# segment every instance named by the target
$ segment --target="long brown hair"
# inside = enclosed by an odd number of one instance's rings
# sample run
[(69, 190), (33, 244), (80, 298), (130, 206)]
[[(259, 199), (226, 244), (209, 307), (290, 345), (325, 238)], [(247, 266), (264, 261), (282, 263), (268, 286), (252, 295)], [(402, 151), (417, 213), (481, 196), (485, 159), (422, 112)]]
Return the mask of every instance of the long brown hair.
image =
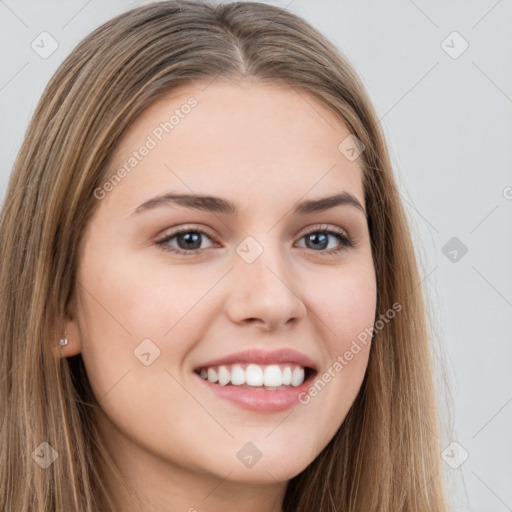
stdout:
[[(91, 390), (81, 355), (62, 359), (51, 352), (61, 335), (68, 305), (75, 295), (77, 263), (83, 231), (97, 202), (93, 192), (112, 171), (107, 164), (123, 132), (143, 110), (176, 85), (192, 81), (245, 76), (294, 88), (297, 92), (315, 95), (336, 113), (365, 147), (361, 157), (365, 197), (378, 290), (376, 320), (398, 302), (402, 310), (383, 328), (374, 333), (367, 372), (359, 393), (339, 431), (313, 462), (289, 482), (282, 510), (286, 512), (339, 511), (350, 512), (445, 511), (437, 435), (438, 429), (427, 316), (414, 249), (405, 212), (398, 193), (383, 134), (365, 90), (349, 63), (328, 40), (297, 16), (281, 8), (249, 2), (214, 5), (197, 1), (178, 0), (154, 3), (128, 11), (102, 25), (80, 43), (59, 68), (42, 94), (14, 166), (0, 219), (0, 326), (0, 343), (2, 427), (0, 437), (0, 510), (96, 512), (101, 504), (116, 510), (100, 475), (100, 463), (111, 464), (92, 418), (97, 402)], [(34, 462), (33, 451), (38, 449), (56, 451), (58, 457), (47, 469)]]

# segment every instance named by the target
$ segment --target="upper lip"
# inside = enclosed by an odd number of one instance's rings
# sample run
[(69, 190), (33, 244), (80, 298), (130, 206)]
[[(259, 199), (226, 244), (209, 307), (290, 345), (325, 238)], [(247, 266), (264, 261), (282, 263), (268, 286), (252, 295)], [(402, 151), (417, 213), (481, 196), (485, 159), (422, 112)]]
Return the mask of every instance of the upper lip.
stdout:
[(254, 363), (264, 365), (276, 364), (289, 362), (294, 363), (305, 368), (317, 369), (315, 363), (309, 356), (290, 348), (283, 348), (278, 350), (266, 351), (259, 349), (250, 349), (231, 354), (227, 356), (205, 362), (196, 367), (196, 370), (200, 368), (210, 367), (240, 363)]

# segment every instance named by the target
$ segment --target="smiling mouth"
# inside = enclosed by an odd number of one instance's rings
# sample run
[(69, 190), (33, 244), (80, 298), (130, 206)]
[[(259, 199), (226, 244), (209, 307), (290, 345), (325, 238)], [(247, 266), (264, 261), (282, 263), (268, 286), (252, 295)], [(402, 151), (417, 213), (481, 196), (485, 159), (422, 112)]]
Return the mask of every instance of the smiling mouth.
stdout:
[(316, 372), (313, 368), (300, 366), (296, 363), (286, 363), (263, 365), (252, 363), (239, 363), (197, 368), (195, 371), (203, 380), (222, 386), (236, 387), (242, 389), (268, 391), (292, 389), (301, 385), (312, 377)]

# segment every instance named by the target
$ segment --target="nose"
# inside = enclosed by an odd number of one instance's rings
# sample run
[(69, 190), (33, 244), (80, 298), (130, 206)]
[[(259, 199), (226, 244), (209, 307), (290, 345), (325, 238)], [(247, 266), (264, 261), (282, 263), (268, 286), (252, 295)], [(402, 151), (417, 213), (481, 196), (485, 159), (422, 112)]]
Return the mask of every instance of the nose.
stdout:
[(260, 326), (264, 331), (269, 331), (292, 325), (299, 322), (306, 314), (306, 307), (299, 294), (296, 277), (291, 272), (289, 263), (276, 251), (266, 248), (260, 256), (252, 263), (247, 263), (241, 258), (236, 261), (236, 268), (231, 277), (234, 283), (227, 303), (227, 313), (233, 323), (240, 324), (254, 324)]

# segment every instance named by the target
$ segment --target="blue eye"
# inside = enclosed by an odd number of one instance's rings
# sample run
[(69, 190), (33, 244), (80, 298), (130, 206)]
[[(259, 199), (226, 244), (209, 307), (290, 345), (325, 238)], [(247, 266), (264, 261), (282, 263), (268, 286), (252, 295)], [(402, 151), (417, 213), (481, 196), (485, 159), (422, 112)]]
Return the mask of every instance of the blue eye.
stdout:
[[(305, 238), (305, 247), (324, 254), (333, 255), (338, 253), (345, 249), (354, 247), (354, 242), (344, 231), (340, 231), (330, 228), (323, 228), (311, 231), (301, 237), (301, 240)], [(178, 254), (189, 255), (194, 255), (200, 252), (205, 247), (201, 247), (203, 238), (212, 239), (209, 235), (200, 229), (185, 228), (178, 231), (168, 234), (163, 238), (155, 242), (157, 246), (163, 250)], [(330, 238), (337, 240), (338, 244), (329, 248)], [(177, 248), (172, 242), (175, 241)]]
[[(317, 249), (328, 254), (336, 254), (346, 248), (350, 248), (354, 247), (354, 242), (348, 235), (340, 231), (329, 229), (320, 229), (322, 230), (312, 231), (302, 237), (304, 238), (306, 247), (316, 250)], [(338, 247), (330, 248), (326, 250), (329, 245), (329, 237), (337, 239), (338, 243)]]

